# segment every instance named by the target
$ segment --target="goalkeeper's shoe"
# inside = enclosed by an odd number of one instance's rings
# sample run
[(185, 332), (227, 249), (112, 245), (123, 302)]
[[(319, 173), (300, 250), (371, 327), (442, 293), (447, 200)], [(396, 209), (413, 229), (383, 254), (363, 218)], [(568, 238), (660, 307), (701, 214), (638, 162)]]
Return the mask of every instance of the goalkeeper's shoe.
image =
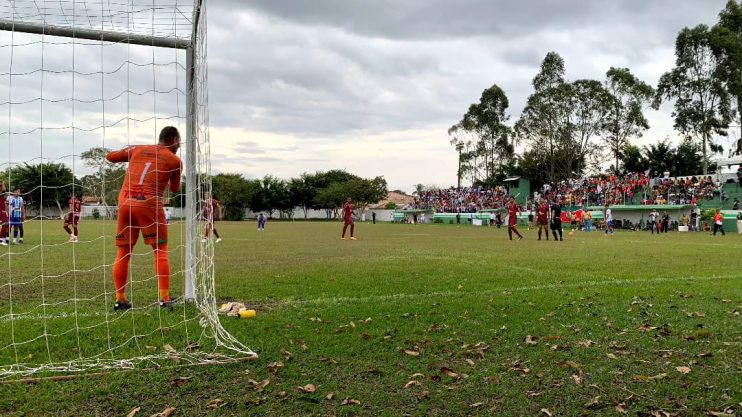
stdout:
[(175, 304), (174, 300), (172, 300), (168, 297), (169, 298), (164, 298), (159, 300), (159, 306), (163, 308), (173, 307), (174, 303)]
[(114, 311), (123, 311), (128, 310), (132, 308), (132, 304), (127, 300), (122, 300), (124, 301), (116, 301), (114, 305)]

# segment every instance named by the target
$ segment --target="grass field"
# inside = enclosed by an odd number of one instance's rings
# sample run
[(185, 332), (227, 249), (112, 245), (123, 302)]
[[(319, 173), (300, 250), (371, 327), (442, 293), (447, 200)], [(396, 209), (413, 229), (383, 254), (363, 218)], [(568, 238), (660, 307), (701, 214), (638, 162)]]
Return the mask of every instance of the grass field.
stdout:
[[(742, 239), (739, 235), (617, 233), (612, 239), (597, 233), (565, 237), (565, 242), (537, 241), (535, 232), (527, 232), (524, 241), (508, 242), (505, 230), (437, 225), (364, 224), (357, 227), (359, 241), (339, 241), (339, 223), (269, 223), (267, 231), (259, 234), (252, 223), (224, 223), (218, 225), (224, 241), (216, 246), (216, 284), (218, 301), (241, 300), (258, 309), (258, 318), (247, 320), (223, 319), (224, 327), (260, 355), (257, 361), (218, 365), (175, 367), (86, 376), (71, 381), (0, 384), (0, 414), (4, 416), (124, 416), (139, 406), (138, 416), (149, 416), (175, 406), (174, 416), (427, 415), (569, 416), (592, 415), (700, 416), (712, 412), (742, 413), (742, 278), (740, 267)], [(148, 339), (115, 348), (116, 355), (138, 354), (148, 343), (159, 349), (165, 343), (187, 343), (182, 335), (195, 324), (190, 309), (167, 313), (146, 304), (124, 320), (100, 314), (111, 302), (97, 296), (111, 278), (102, 265), (112, 262), (113, 248), (103, 237), (74, 246), (62, 243), (65, 237), (56, 222), (44, 224), (43, 266), (34, 243), (41, 231), (32, 224), (25, 245), (11, 247), (0, 263), (29, 270), (15, 277), (33, 282), (13, 294), (15, 312), (32, 312), (42, 286), (51, 313), (71, 308), (63, 303), (72, 287), (83, 300), (76, 308), (89, 314), (80, 324), (63, 317), (48, 321), (54, 333), (69, 335), (72, 350), (79, 339), (94, 352), (106, 349), (101, 322), (116, 323), (105, 329), (126, 342), (130, 316), (151, 329)], [(150, 255), (141, 247), (133, 268), (139, 294), (156, 295)], [(21, 357), (67, 356), (69, 352), (48, 352), (40, 341), (22, 345)], [(111, 233), (109, 222), (84, 222), (82, 240)], [(15, 331), (24, 337), (44, 333), (39, 324), (27, 319)], [(8, 285), (0, 289), (0, 315), (8, 315)], [(0, 322), (1, 348), (11, 342), (7, 322)], [(174, 262), (180, 259), (178, 232), (171, 237)], [(42, 266), (47, 277), (43, 286), (32, 279)], [(15, 359), (8, 349), (0, 350), (2, 365)], [(180, 295), (183, 277), (175, 274), (172, 285)], [(316, 385), (316, 393), (297, 389), (308, 384)], [(68, 276), (74, 258), (77, 274)], [(173, 325), (169, 332), (156, 330)]]

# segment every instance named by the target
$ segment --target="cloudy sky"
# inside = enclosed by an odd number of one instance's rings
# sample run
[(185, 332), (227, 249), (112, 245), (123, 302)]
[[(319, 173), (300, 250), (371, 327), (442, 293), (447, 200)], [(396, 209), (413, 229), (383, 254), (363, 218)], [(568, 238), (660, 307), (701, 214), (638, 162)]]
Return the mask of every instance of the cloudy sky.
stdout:
[[(510, 97), (511, 123), (516, 120), (531, 90), (530, 82), (546, 52), (556, 51), (565, 58), (568, 79), (591, 78), (602, 80), (609, 66), (627, 67), (644, 81), (655, 84), (662, 73), (672, 68), (674, 39), (679, 29), (701, 23), (712, 24), (727, 0), (524, 1), (486, 0), (384, 0), (368, 1), (208, 0), (208, 25), (209, 99), (213, 168), (220, 172), (240, 172), (251, 178), (270, 174), (287, 178), (309, 171), (343, 168), (363, 176), (385, 175), (390, 187), (410, 191), (415, 183), (451, 185), (456, 181), (456, 157), (446, 132), (486, 88), (497, 83)], [(183, 56), (171, 51), (152, 52), (135, 48), (126, 52), (159, 62), (156, 90), (182, 89), (183, 80), (173, 80)], [(652, 129), (637, 143), (641, 145), (674, 136), (669, 105), (658, 111), (648, 111)], [(76, 95), (96, 97), (109, 88), (112, 95), (126, 80), (110, 79), (103, 84), (77, 80)], [(151, 106), (162, 114), (180, 115), (183, 105), (164, 92)], [(37, 51), (23, 54), (15, 47), (14, 69), (26, 62), (29, 68), (39, 65)], [(0, 72), (8, 72), (10, 56), (0, 48)], [(108, 106), (111, 120), (131, 109), (131, 101), (127, 109)], [(44, 109), (46, 115), (70, 116), (63, 110)], [(45, 66), (77, 54), (46, 58)], [(83, 66), (91, 52), (78, 56), (76, 66)], [(99, 54), (88, 65), (101, 67)], [(122, 142), (111, 133), (110, 145)], [(24, 82), (20, 79), (14, 81), (14, 91)], [(129, 73), (128, 80), (140, 79)]]

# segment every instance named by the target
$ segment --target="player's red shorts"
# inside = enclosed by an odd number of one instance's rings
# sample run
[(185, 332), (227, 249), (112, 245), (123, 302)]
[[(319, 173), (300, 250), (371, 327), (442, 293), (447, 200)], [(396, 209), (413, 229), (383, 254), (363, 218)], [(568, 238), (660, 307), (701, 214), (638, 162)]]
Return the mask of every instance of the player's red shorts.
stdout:
[(80, 215), (78, 214), (68, 213), (65, 217), (64, 221), (64, 225), (69, 225), (71, 224), (75, 226), (79, 223), (80, 219)]
[(134, 199), (127, 199), (119, 204), (117, 231), (115, 238), (115, 246), (135, 245), (138, 240), (140, 231), (141, 231), (145, 244), (151, 245), (167, 243), (168, 231), (163, 208), (160, 204), (149, 204), (145, 201), (141, 201)]
[(509, 215), (508, 218), (508, 226), (517, 226), (517, 216), (515, 215)]
[(344, 218), (344, 224), (354, 224), (354, 222), (352, 218)]
[(540, 227), (541, 225), (545, 226), (548, 225), (548, 219), (544, 217), (544, 218), (539, 217), (537, 220), (537, 223)]
[(1, 210), (0, 213), (0, 238), (4, 238), (4, 237), (8, 236), (9, 228), (8, 222), (9, 220), (7, 213), (5, 210)]

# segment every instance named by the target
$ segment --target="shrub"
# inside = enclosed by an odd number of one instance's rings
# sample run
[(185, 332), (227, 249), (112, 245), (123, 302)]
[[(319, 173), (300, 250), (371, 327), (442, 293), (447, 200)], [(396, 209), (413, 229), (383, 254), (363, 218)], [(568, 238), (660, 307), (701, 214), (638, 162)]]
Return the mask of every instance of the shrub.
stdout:
[(93, 219), (100, 219), (101, 215), (99, 210), (98, 208), (94, 208), (92, 212), (92, 215)]
[(386, 209), (391, 210), (395, 210), (397, 207), (396, 203), (389, 201), (385, 206)]

